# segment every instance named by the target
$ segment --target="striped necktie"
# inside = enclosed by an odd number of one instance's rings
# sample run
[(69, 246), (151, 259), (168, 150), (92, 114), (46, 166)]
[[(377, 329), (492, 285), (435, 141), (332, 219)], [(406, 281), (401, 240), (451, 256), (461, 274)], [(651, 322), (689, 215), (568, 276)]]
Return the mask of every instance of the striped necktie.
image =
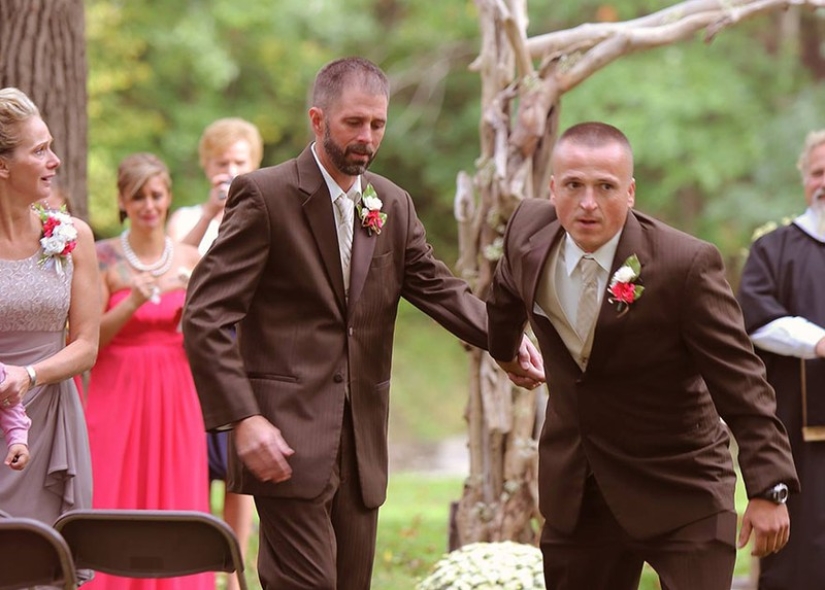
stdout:
[(578, 306), (576, 321), (576, 330), (582, 341), (586, 340), (592, 326), (596, 319), (598, 312), (598, 271), (599, 267), (598, 263), (595, 259), (587, 257), (582, 257), (579, 262), (579, 266), (582, 276), (582, 290)]
[(354, 219), (354, 202), (346, 195), (342, 193), (336, 198), (335, 203), (339, 213), (339, 222), (337, 227), (337, 231), (345, 289), (345, 293), (348, 295), (350, 279), (350, 267), (353, 235)]

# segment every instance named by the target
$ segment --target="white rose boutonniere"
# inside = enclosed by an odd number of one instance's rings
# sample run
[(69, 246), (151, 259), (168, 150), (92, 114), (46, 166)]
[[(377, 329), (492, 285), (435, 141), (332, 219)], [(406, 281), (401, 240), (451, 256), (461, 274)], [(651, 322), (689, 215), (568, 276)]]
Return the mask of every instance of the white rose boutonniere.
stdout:
[(362, 194), (361, 200), (356, 206), (358, 215), (361, 221), (361, 225), (366, 229), (369, 235), (376, 234), (380, 234), (387, 219), (387, 214), (381, 211), (383, 204), (378, 197), (374, 188), (371, 184), (367, 184)]

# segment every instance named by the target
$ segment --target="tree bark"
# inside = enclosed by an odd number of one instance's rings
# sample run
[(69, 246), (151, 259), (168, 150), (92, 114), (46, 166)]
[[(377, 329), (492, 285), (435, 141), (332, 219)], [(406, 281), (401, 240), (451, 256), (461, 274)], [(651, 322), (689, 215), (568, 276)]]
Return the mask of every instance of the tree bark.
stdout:
[[(536, 544), (540, 528), (536, 523), (537, 458), (534, 434), (535, 418), (535, 393), (513, 388), (488, 354), (473, 350), (471, 354), (472, 383), (466, 415), (469, 430), (470, 474), (465, 483), (464, 492), (455, 512), (455, 537), (451, 549), (473, 542), (514, 540)], [(502, 227), (496, 220), (506, 218), (511, 210), (513, 190), (507, 181), (506, 172), (510, 165), (508, 151), (513, 103), (520, 96), (512, 85), (516, 76), (533, 76), (533, 68), (526, 44), (526, 0), (475, 0), (480, 14), (482, 51), (474, 66), (482, 75), (481, 159), (475, 177), (471, 179), (466, 173), (459, 174), (455, 203), (456, 218), (459, 222), (460, 246), (459, 272), (472, 284), (476, 294), (484, 298), (491, 282), (496, 261), (495, 242), (500, 239)], [(510, 211), (502, 214), (502, 206)]]
[(72, 213), (88, 220), (86, 192), (87, 182), (87, 69), (85, 49), (83, 0), (1, 0), (0, 5), (0, 87), (16, 86), (29, 95), (37, 105), (54, 138), (54, 149), (62, 161), (58, 176), (60, 188), (66, 193)]

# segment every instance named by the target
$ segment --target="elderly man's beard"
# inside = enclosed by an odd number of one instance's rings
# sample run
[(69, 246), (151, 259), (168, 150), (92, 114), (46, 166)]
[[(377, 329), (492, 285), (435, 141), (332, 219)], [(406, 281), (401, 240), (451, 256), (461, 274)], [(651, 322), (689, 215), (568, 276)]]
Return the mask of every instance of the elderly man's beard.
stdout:
[[(349, 176), (357, 176), (363, 174), (368, 168), (375, 156), (375, 152), (368, 146), (363, 144), (357, 144), (341, 149), (333, 140), (327, 126), (324, 133), (323, 145), (326, 152), (337, 169), (341, 172)], [(365, 155), (369, 157), (366, 163), (356, 162), (350, 161), (348, 157), (351, 154)]]
[(820, 187), (813, 195), (811, 201), (811, 209), (814, 215), (816, 229), (819, 237), (821, 238), (825, 238), (825, 189)]

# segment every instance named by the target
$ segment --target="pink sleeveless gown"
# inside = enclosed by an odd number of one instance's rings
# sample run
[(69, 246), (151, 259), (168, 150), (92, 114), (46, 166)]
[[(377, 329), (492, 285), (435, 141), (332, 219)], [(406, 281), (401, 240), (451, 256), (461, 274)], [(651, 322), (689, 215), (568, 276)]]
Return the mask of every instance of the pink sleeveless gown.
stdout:
[[(163, 509), (209, 511), (205, 430), (199, 403), (178, 327), (185, 294), (183, 290), (164, 293), (159, 304), (144, 303), (108, 345), (101, 349), (89, 381), (86, 412), (94, 477), (93, 508)], [(169, 579), (149, 579), (139, 580), (96, 574), (95, 579), (84, 587), (93, 590), (214, 590), (214, 575), (208, 574)], [(127, 289), (111, 294), (108, 308), (115, 306), (130, 293)]]

